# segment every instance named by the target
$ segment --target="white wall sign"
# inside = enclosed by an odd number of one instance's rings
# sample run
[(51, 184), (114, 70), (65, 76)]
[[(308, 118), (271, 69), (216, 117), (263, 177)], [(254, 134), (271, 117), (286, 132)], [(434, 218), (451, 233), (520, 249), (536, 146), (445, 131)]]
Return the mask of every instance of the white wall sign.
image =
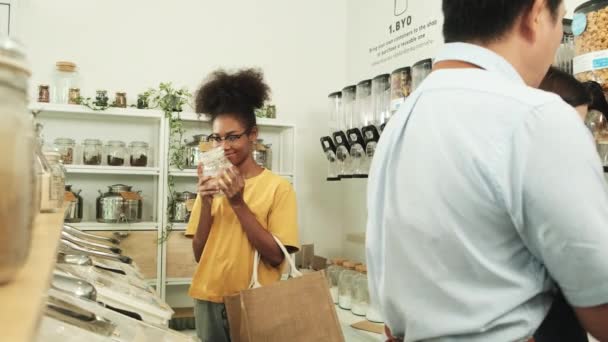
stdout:
[(417, 1), (409, 0), (384, 0), (380, 1), (357, 1), (348, 3), (348, 47), (347, 72), (351, 83), (360, 79), (369, 78), (375, 75), (390, 72), (397, 68), (411, 65), (420, 60), (433, 57), (436, 51), (443, 43), (442, 28), (443, 20), (440, 0)]

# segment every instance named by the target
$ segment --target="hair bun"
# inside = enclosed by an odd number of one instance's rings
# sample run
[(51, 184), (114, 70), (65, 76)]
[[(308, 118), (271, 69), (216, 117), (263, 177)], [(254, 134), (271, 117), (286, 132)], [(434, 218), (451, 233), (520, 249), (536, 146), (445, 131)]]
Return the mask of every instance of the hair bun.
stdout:
[(258, 69), (249, 68), (239, 70), (233, 73), (230, 73), (224, 70), (217, 70), (210, 74), (198, 91), (196, 97), (196, 111), (210, 116), (212, 120), (220, 114), (228, 114), (253, 115), (255, 109), (261, 108), (269, 98), (270, 89), (264, 80), (263, 72)]

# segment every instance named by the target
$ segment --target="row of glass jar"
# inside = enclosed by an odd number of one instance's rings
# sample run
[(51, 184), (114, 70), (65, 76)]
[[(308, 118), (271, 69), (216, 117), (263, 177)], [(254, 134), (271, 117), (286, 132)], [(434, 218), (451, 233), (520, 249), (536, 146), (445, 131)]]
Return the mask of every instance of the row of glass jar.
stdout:
[[(127, 148), (126, 144), (122, 141), (113, 140), (107, 142), (105, 146), (106, 161), (109, 166), (121, 166), (125, 165), (125, 159), (129, 156), (130, 165), (136, 167), (145, 167), (148, 165), (149, 147), (148, 143), (140, 141), (131, 142)], [(101, 140), (97, 139), (85, 139), (82, 144), (82, 163), (85, 165), (101, 165), (104, 148)], [(73, 164), (75, 157), (75, 150), (76, 144), (74, 139), (68, 138), (58, 138), (54, 140), (54, 146), (60, 153), (63, 164)]]
[(365, 265), (341, 259), (333, 259), (327, 270), (328, 281), (332, 298), (337, 305), (342, 309), (349, 310), (356, 315), (366, 317), (367, 321), (378, 323), (383, 323), (383, 320), (376, 306), (371, 304), (368, 287), (367, 269)]
[(395, 70), (390, 74), (383, 74), (370, 79), (361, 81), (355, 85), (347, 86), (340, 91), (329, 94), (329, 135), (337, 131), (344, 131), (354, 128), (360, 128), (370, 125), (380, 126), (386, 123), (410, 94), (414, 91), (431, 72), (433, 63), (432, 59), (425, 59), (416, 63), (411, 67), (403, 67)]

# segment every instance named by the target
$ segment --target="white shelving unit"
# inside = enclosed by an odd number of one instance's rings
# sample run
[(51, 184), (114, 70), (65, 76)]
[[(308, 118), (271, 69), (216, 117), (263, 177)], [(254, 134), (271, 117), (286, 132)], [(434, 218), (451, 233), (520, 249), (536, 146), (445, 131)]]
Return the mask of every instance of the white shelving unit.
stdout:
[(81, 222), (79, 223), (68, 223), (71, 225), (79, 229), (86, 231), (143, 231), (158, 230), (158, 222), (148, 222), (126, 223), (110, 223), (88, 222)]
[[(164, 229), (171, 222), (166, 209), (169, 205), (168, 177), (173, 175), (176, 191), (195, 191), (197, 173), (196, 169), (179, 170), (168, 166), (169, 134), (168, 121), (161, 110), (143, 110), (128, 108), (109, 108), (103, 111), (95, 111), (83, 106), (54, 104), (33, 103), (29, 108), (36, 116), (37, 121), (44, 125), (43, 134), (47, 144), (52, 144), (55, 138), (64, 137), (73, 138), (79, 146), (84, 139), (95, 138), (106, 142), (110, 140), (120, 140), (126, 143), (133, 141), (145, 141), (149, 143), (151, 151), (148, 161), (148, 167), (115, 166), (103, 165), (96, 166), (82, 165), (80, 151), (77, 146), (73, 165), (66, 165), (67, 177), (66, 184), (71, 184), (74, 190), (82, 190), (81, 195), (84, 201), (84, 222), (71, 224), (81, 230), (110, 232), (114, 231), (155, 231), (158, 238), (162, 237)], [(142, 191), (144, 204), (143, 213), (143, 222), (110, 224), (96, 222), (95, 201), (99, 194), (107, 191), (107, 186), (120, 183), (133, 186), (134, 191)], [(258, 119), (259, 136), (266, 143), (272, 144), (272, 171), (286, 178), (295, 186), (296, 182), (296, 128), (293, 124), (277, 119)], [(179, 306), (189, 302), (187, 290), (192, 278), (167, 278), (167, 269), (168, 243), (157, 245), (157, 277), (149, 280), (155, 287), (162, 298)], [(186, 132), (184, 138), (200, 133), (210, 134), (212, 127), (208, 119), (191, 112), (180, 113)], [(173, 223), (172, 228), (175, 233), (184, 234), (186, 223)]]
[(29, 109), (37, 115), (68, 119), (77, 118), (79, 119), (95, 117), (110, 118), (119, 118), (121, 117), (160, 120), (163, 116), (163, 112), (159, 110), (143, 110), (131, 108), (111, 108), (101, 111), (95, 111), (84, 106), (78, 105), (43, 103), (34, 103), (29, 106)]
[(160, 168), (156, 167), (136, 167), (114, 166), (103, 166), (81, 165), (66, 165), (65, 167), (68, 174), (98, 174), (121, 175), (131, 175), (152, 176), (156, 176), (160, 175)]
[[(51, 145), (56, 138), (65, 137), (74, 139), (77, 144), (74, 155), (74, 163), (66, 166), (66, 184), (71, 184), (74, 191), (80, 190), (83, 201), (83, 222), (71, 224), (81, 230), (106, 232), (117, 231), (152, 232), (159, 238), (162, 233), (164, 194), (166, 178), (163, 166), (166, 154), (163, 148), (166, 135), (163, 112), (158, 110), (143, 110), (127, 108), (111, 108), (101, 111), (95, 111), (83, 106), (75, 105), (33, 103), (29, 108), (35, 115), (37, 121), (43, 124), (43, 134), (46, 144)], [(90, 138), (99, 139), (104, 143), (110, 140), (120, 140), (127, 144), (132, 141), (145, 141), (149, 143), (151, 151), (148, 161), (148, 167), (112, 166), (106, 165), (91, 166), (82, 164), (81, 145), (83, 140)], [(143, 199), (143, 222), (133, 223), (96, 223), (96, 213), (95, 202), (100, 193), (107, 192), (107, 186), (120, 183), (133, 186), (133, 191), (141, 191)], [(157, 261), (155, 277), (148, 280), (158, 289), (163, 288), (162, 269), (161, 262), (163, 249), (162, 245), (157, 245), (155, 257)]]

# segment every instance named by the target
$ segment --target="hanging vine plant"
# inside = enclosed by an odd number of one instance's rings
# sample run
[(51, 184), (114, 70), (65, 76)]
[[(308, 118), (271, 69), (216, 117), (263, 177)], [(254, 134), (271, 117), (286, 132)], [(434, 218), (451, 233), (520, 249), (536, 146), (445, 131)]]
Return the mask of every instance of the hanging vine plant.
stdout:
[[(138, 103), (146, 103), (151, 108), (160, 108), (163, 112), (169, 123), (169, 147), (168, 151), (169, 165), (178, 169), (183, 170), (186, 162), (186, 147), (183, 143), (183, 137), (185, 130), (180, 116), (184, 106), (189, 105), (193, 95), (185, 88), (177, 89), (173, 88), (171, 83), (160, 83), (158, 89), (150, 89), (138, 97)], [(175, 199), (176, 194), (174, 176), (168, 175), (168, 203), (172, 203)], [(164, 228), (161, 236), (158, 240), (159, 245), (163, 243), (167, 240), (169, 235), (173, 228), (173, 224), (169, 221)], [(170, 217), (170, 206), (167, 206), (167, 217)]]

